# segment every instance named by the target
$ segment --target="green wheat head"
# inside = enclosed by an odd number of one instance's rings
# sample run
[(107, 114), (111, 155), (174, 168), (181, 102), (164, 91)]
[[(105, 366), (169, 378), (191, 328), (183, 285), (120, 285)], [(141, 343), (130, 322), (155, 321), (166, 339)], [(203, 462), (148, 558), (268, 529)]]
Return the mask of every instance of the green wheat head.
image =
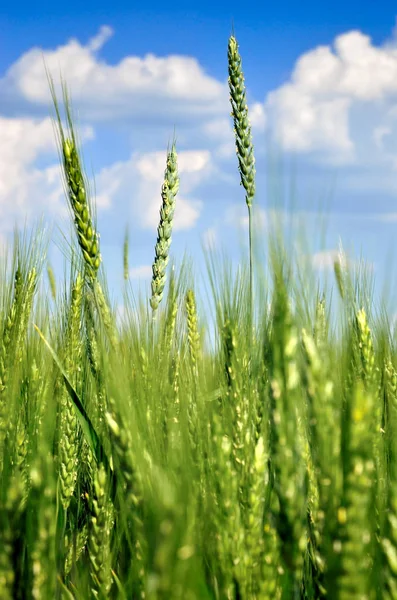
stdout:
[(152, 294), (150, 302), (153, 311), (156, 311), (162, 299), (166, 280), (166, 269), (169, 259), (169, 249), (170, 247), (174, 212), (175, 208), (175, 201), (179, 188), (179, 180), (177, 168), (177, 154), (174, 142), (171, 150), (167, 156), (167, 164), (165, 172), (165, 177), (161, 192), (162, 200), (162, 205), (160, 211), (160, 220), (158, 230), (157, 242), (155, 248), (155, 257), (152, 269), (153, 274), (151, 285)]
[(234, 128), (236, 143), (236, 152), (238, 159), (241, 182), (245, 189), (247, 206), (251, 207), (253, 199), (255, 195), (255, 162), (251, 132), (251, 128), (248, 118), (248, 107), (246, 101), (246, 96), (244, 78), (242, 67), (242, 61), (238, 49), (238, 44), (234, 36), (229, 37), (228, 52), (228, 63), (230, 98), (232, 109), (231, 115), (234, 121)]

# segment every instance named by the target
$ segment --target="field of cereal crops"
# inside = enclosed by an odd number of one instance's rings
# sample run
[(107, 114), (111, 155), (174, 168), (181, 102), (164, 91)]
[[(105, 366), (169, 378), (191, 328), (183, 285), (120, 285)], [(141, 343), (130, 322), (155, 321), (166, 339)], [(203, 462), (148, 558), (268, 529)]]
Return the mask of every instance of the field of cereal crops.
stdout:
[[(165, 156), (164, 184), (159, 192), (160, 217), (154, 253), (151, 297), (136, 304), (126, 281), (124, 318), (118, 320), (109, 299), (96, 222), (65, 88), (66, 130), (52, 85), (62, 171), (75, 237), (71, 242), (67, 280), (61, 284), (48, 266), (49, 288), (44, 287), (46, 239), (38, 229), (30, 238), (16, 233), (14, 246), (3, 259), (0, 298), (1, 335), (0, 362), (0, 599), (108, 598), (133, 599), (397, 599), (397, 368), (395, 347), (386, 316), (371, 305), (367, 281), (350, 273), (342, 256), (335, 264), (338, 329), (332, 325), (327, 295), (319, 287), (310, 298), (302, 294), (293, 257), (287, 254), (280, 236), (270, 233), (267, 256), (272, 280), (266, 281), (255, 267), (253, 244), (255, 189), (255, 164), (241, 59), (234, 35), (227, 44), (230, 96), (235, 131), (237, 160), (249, 218), (249, 259), (234, 276), (208, 261), (215, 321), (214, 344), (208, 344), (209, 319), (198, 310), (197, 289), (184, 263), (179, 270), (169, 268), (172, 228), (179, 187), (177, 147), (175, 141)], [(123, 249), (125, 274), (128, 281), (128, 238)]]

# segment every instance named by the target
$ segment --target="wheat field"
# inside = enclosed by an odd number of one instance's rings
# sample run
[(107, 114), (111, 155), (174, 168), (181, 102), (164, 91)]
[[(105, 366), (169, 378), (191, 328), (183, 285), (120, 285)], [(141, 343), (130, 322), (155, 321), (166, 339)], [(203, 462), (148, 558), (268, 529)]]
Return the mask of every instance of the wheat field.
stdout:
[(63, 181), (75, 235), (71, 242), (66, 278), (59, 282), (45, 257), (48, 240), (39, 228), (30, 236), (16, 233), (13, 248), (1, 259), (0, 318), (0, 599), (55, 599), (246, 600), (301, 599), (364, 600), (397, 598), (397, 355), (386, 314), (372, 305), (367, 278), (348, 269), (342, 255), (335, 265), (335, 286), (338, 296), (337, 327), (331, 317), (329, 298), (323, 289), (309, 297), (298, 274), (299, 268), (275, 231), (266, 240), (270, 279), (265, 279), (254, 259), (255, 164), (241, 59), (234, 34), (228, 42), (229, 87), (238, 165), (249, 216), (249, 254), (236, 275), (209, 256), (207, 261), (214, 314), (214, 344), (208, 343), (210, 320), (201, 308), (197, 285), (185, 260), (179, 269), (169, 268), (173, 220), (178, 204), (179, 177), (176, 141), (165, 156), (164, 182), (159, 193), (160, 216), (154, 253), (150, 298), (135, 300), (129, 280), (128, 231), (122, 252), (125, 282), (123, 319), (117, 319), (106, 282), (96, 222), (94, 200), (90, 197), (65, 86), (66, 130), (50, 78)]

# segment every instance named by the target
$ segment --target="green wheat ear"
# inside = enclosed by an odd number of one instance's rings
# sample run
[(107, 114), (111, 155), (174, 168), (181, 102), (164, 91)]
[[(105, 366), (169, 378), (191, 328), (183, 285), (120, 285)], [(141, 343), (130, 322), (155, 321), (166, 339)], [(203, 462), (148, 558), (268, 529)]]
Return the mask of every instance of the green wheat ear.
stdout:
[(64, 168), (68, 191), (68, 195), (73, 214), (79, 242), (87, 267), (92, 279), (95, 279), (101, 262), (101, 256), (99, 250), (99, 236), (95, 230), (90, 214), (89, 205), (87, 201), (84, 179), (79, 157), (74, 139), (64, 139), (62, 147), (64, 164)]
[(248, 118), (248, 107), (246, 103), (246, 96), (244, 78), (241, 58), (238, 51), (238, 44), (234, 36), (230, 36), (228, 46), (228, 68), (229, 76), (228, 80), (230, 92), (230, 100), (232, 108), (231, 116), (233, 117), (235, 129), (234, 129), (236, 141), (236, 152), (238, 159), (241, 178), (241, 183), (244, 187), (246, 191), (246, 203), (250, 209), (255, 193), (255, 162), (251, 132), (251, 128)]
[(252, 202), (255, 195), (255, 162), (250, 124), (248, 118), (248, 107), (246, 101), (246, 95), (243, 71), (241, 58), (239, 54), (236, 38), (232, 35), (229, 39), (228, 48), (228, 64), (230, 99), (232, 110), (231, 114), (234, 122), (234, 130), (236, 142), (236, 152), (238, 159), (241, 182), (246, 192), (246, 203), (248, 208), (249, 226), (249, 250), (250, 272), (250, 312), (252, 321), (253, 305), (253, 247), (252, 214), (251, 210), (252, 206)]
[(172, 148), (167, 157), (167, 163), (164, 182), (162, 188), (162, 206), (160, 210), (160, 218), (157, 241), (155, 248), (155, 257), (152, 269), (153, 274), (151, 283), (152, 295), (150, 300), (150, 304), (154, 314), (158, 307), (162, 298), (166, 280), (166, 269), (169, 259), (169, 250), (172, 238), (172, 228), (175, 205), (175, 200), (179, 187), (179, 180), (177, 168), (177, 155), (175, 147), (175, 142), (173, 142)]
[(53, 81), (49, 76), (49, 82), (58, 124), (57, 131), (60, 149), (65, 184), (70, 207), (74, 218), (74, 222), (78, 240), (86, 265), (87, 273), (91, 281), (95, 281), (101, 262), (101, 257), (99, 245), (99, 237), (92, 220), (90, 203), (87, 194), (87, 187), (82, 167), (74, 130), (70, 102), (66, 86), (63, 86), (64, 101), (69, 133), (66, 138), (63, 128)]

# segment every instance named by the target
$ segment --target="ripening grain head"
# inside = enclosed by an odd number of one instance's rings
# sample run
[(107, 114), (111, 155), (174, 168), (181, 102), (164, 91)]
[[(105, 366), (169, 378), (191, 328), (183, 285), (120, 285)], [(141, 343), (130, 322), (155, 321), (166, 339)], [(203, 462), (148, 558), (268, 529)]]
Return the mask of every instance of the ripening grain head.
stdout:
[(167, 156), (167, 166), (165, 172), (165, 179), (162, 188), (162, 206), (160, 210), (160, 218), (157, 241), (155, 248), (155, 257), (152, 269), (153, 273), (151, 285), (152, 293), (150, 302), (153, 312), (157, 309), (162, 298), (166, 280), (166, 269), (169, 259), (169, 250), (171, 242), (171, 238), (176, 195), (179, 189), (179, 180), (177, 168), (177, 155), (175, 147), (175, 143), (173, 143), (171, 151)]

